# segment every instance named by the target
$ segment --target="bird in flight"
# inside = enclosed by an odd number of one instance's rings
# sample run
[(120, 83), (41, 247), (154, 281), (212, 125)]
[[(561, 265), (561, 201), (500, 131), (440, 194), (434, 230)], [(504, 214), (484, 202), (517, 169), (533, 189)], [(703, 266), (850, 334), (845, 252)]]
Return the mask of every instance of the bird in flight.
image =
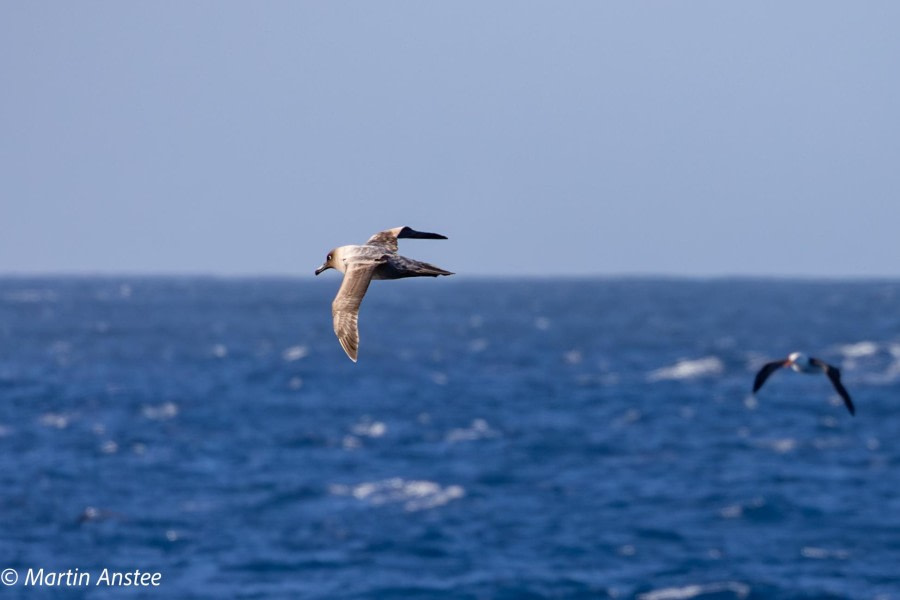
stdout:
[(793, 352), (785, 359), (770, 362), (764, 365), (756, 375), (753, 388), (754, 395), (760, 389), (771, 374), (781, 368), (790, 368), (797, 372), (810, 374), (823, 373), (828, 377), (837, 392), (843, 400), (851, 415), (855, 414), (855, 408), (849, 394), (841, 382), (839, 369), (819, 359), (807, 356), (800, 352)]
[(315, 271), (316, 276), (332, 267), (344, 274), (343, 281), (332, 304), (333, 326), (339, 342), (351, 360), (357, 361), (359, 341), (358, 326), (358, 311), (371, 280), (429, 276), (434, 277), (455, 274), (430, 264), (398, 255), (398, 239), (408, 238), (417, 239), (447, 239), (446, 236), (434, 233), (420, 232), (404, 226), (382, 231), (369, 238), (365, 244), (340, 246), (328, 252), (324, 263)]

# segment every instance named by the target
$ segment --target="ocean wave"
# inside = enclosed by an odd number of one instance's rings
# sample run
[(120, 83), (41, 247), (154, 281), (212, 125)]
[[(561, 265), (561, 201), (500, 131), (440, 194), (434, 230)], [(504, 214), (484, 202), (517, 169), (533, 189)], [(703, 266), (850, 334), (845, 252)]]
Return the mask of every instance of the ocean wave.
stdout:
[(847, 344), (839, 347), (838, 350), (844, 357), (849, 359), (860, 358), (873, 355), (877, 353), (879, 349), (879, 344), (872, 341), (863, 341), (855, 343)]
[(361, 437), (378, 438), (384, 436), (387, 431), (387, 427), (385, 423), (380, 421), (375, 421), (368, 419), (364, 419), (352, 427), (353, 434)]
[(7, 292), (2, 295), (2, 300), (11, 303), (33, 303), (56, 302), (58, 298), (57, 293), (51, 290), (35, 289), (23, 289)]
[(849, 559), (850, 553), (846, 550), (841, 549), (831, 550), (819, 547), (807, 546), (801, 549), (801, 555), (805, 558), (820, 560), (834, 559), (841, 560)]
[(755, 441), (754, 446), (758, 448), (771, 450), (779, 454), (786, 454), (792, 452), (797, 449), (799, 443), (797, 439), (789, 437), (784, 438), (764, 439)]
[(396, 477), (380, 481), (360, 483), (352, 486), (337, 484), (330, 486), (329, 490), (333, 495), (342, 496), (350, 496), (374, 506), (393, 504), (402, 504), (405, 511), (414, 512), (438, 507), (465, 496), (465, 490), (460, 486), (456, 485), (442, 486), (435, 482), (424, 480), (409, 480)]
[(707, 595), (714, 595), (720, 599), (724, 593), (738, 599), (747, 598), (751, 592), (749, 585), (739, 582), (730, 582), (699, 584), (676, 587), (664, 588), (638, 595), (638, 600), (684, 600), (694, 598), (701, 598)]
[(682, 360), (673, 365), (657, 369), (649, 373), (647, 377), (648, 381), (673, 380), (689, 379), (719, 375), (724, 371), (724, 366), (722, 362), (718, 357), (711, 356), (701, 358), (692, 360)]
[(483, 419), (474, 419), (469, 427), (465, 428), (458, 428), (450, 430), (445, 437), (446, 442), (454, 443), (464, 441), (471, 441), (491, 437), (495, 437), (499, 434), (489, 426), (489, 424)]
[(285, 349), (282, 353), (282, 359), (286, 362), (291, 362), (299, 360), (309, 355), (309, 347), (301, 345), (296, 345)]
[(142, 409), (142, 414), (146, 419), (160, 421), (172, 419), (178, 415), (179, 410), (177, 404), (170, 401), (157, 405), (145, 405)]
[(48, 412), (40, 416), (39, 420), (40, 424), (48, 428), (63, 429), (68, 427), (72, 420), (72, 416), (61, 413)]

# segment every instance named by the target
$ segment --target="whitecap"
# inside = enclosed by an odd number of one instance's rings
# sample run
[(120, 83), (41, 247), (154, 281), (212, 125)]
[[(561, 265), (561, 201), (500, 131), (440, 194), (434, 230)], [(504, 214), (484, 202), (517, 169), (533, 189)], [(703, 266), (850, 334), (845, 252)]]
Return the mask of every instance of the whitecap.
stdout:
[(424, 480), (410, 480), (397, 477), (379, 481), (361, 483), (353, 486), (341, 485), (330, 485), (330, 491), (333, 495), (348, 496), (375, 506), (394, 504), (402, 504), (405, 511), (412, 512), (438, 507), (465, 495), (464, 489), (457, 485), (442, 486), (435, 482)]
[(879, 349), (879, 345), (877, 343), (870, 341), (861, 341), (861, 342), (840, 346), (838, 350), (842, 353), (845, 358), (851, 359), (860, 358), (873, 355), (877, 353)]
[(726, 506), (720, 509), (718, 514), (721, 518), (728, 519), (733, 519), (742, 518), (747, 509), (759, 509), (765, 505), (765, 499), (761, 497), (755, 497), (744, 503), (739, 503)]
[(464, 441), (471, 441), (490, 437), (494, 437), (498, 435), (496, 431), (491, 428), (485, 420), (480, 418), (472, 421), (471, 425), (466, 428), (458, 428), (450, 430), (445, 437), (446, 441), (452, 443)]
[(545, 331), (549, 329), (551, 324), (549, 319), (545, 317), (539, 317), (535, 319), (534, 324), (535, 328), (541, 331)]
[(469, 351), (473, 353), (478, 353), (482, 352), (488, 348), (489, 344), (488, 340), (484, 338), (479, 338), (472, 340), (469, 344)]
[(351, 435), (345, 435), (342, 441), (342, 447), (346, 450), (353, 450), (361, 447), (361, 442), (358, 437)]
[(365, 420), (353, 426), (352, 430), (355, 435), (364, 437), (376, 438), (384, 436), (387, 430), (387, 427), (385, 423), (378, 421)]
[(22, 289), (8, 292), (2, 295), (3, 300), (12, 303), (30, 303), (53, 302), (57, 301), (57, 294), (51, 290), (31, 289)]
[(710, 356), (692, 360), (682, 360), (673, 365), (657, 369), (649, 373), (647, 377), (648, 381), (692, 379), (702, 377), (714, 376), (722, 373), (724, 369), (724, 365), (720, 359), (714, 356)]
[(574, 349), (564, 353), (563, 356), (564, 360), (567, 364), (574, 365), (580, 364), (583, 360), (583, 355), (578, 349)]
[(147, 405), (142, 408), (142, 415), (147, 419), (160, 421), (174, 418), (179, 413), (178, 406), (172, 402), (166, 402), (159, 405)]
[(71, 417), (60, 413), (46, 413), (40, 417), (40, 422), (43, 426), (59, 429), (65, 429), (69, 424), (71, 420)]
[(730, 581), (705, 584), (699, 584), (677, 587), (665, 588), (638, 595), (638, 600), (684, 600), (708, 594), (732, 593), (735, 597), (740, 599), (747, 598), (750, 593), (750, 586), (743, 583)]
[(849, 552), (845, 550), (830, 550), (818, 547), (806, 546), (801, 549), (801, 555), (806, 558), (822, 560), (827, 559), (833, 559), (846, 560), (849, 556)]
[(781, 454), (785, 454), (793, 451), (797, 448), (798, 444), (797, 440), (793, 438), (779, 438), (775, 439), (758, 441), (756, 445), (759, 447), (769, 449)]
[(219, 358), (223, 358), (227, 356), (228, 352), (227, 347), (222, 344), (217, 344), (212, 347), (211, 353), (214, 357)]
[(309, 353), (308, 347), (299, 345), (287, 348), (283, 351), (282, 356), (283, 360), (287, 362), (292, 362), (306, 357)]

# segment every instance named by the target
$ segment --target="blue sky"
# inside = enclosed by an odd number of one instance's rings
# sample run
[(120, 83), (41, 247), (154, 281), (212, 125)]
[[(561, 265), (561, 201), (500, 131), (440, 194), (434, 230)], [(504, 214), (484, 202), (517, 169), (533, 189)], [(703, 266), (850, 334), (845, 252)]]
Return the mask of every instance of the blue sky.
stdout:
[(401, 252), (471, 275), (725, 275), (900, 276), (900, 2), (794, 2), (38, 2), (0, 3), (0, 221), (0, 273), (190, 273), (309, 276), (333, 245), (362, 242), (374, 231), (401, 225), (445, 233), (449, 242), (404, 241)]

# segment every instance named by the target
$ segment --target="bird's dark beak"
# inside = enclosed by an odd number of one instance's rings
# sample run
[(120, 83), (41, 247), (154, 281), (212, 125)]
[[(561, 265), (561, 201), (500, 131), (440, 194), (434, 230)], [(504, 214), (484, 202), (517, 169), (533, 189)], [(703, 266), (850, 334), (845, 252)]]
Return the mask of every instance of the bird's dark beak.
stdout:
[(315, 271), (315, 275), (318, 276), (318, 275), (326, 270), (331, 267), (328, 266), (324, 264), (323, 265), (316, 269)]

